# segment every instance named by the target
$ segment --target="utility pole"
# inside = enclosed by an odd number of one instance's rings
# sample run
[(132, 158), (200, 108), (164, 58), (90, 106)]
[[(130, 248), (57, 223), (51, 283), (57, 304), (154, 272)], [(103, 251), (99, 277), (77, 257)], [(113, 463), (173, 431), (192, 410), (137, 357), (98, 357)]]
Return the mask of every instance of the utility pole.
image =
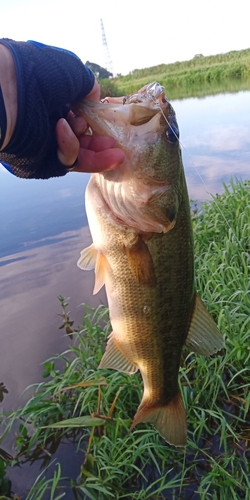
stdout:
[(109, 52), (107, 41), (106, 37), (105, 32), (103, 21), (104, 20), (100, 19), (102, 36), (102, 42), (104, 50), (105, 61), (106, 69), (114, 75), (113, 66), (111, 58)]

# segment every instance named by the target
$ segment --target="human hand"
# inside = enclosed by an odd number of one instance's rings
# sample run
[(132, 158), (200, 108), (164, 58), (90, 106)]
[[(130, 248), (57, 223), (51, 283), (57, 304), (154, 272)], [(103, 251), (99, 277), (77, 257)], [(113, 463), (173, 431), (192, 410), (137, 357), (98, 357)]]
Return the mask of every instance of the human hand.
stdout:
[[(75, 116), (72, 111), (65, 115), (65, 111), (69, 103), (86, 97), (90, 100), (100, 102), (100, 88), (98, 82), (93, 79), (93, 75), (77, 56), (70, 52), (33, 41), (25, 42), (17, 42), (13, 40), (0, 38), (0, 82), (7, 118), (7, 127), (4, 139), (1, 142), (0, 158), (13, 174), (19, 177), (42, 179), (64, 175), (69, 170), (92, 172), (106, 170), (114, 168), (124, 161), (124, 153), (115, 147), (115, 140), (109, 137), (93, 137), (85, 135), (88, 127), (84, 118)], [(5, 122), (2, 129), (5, 131)]]
[[(69, 167), (70, 170), (80, 172), (91, 172), (89, 173), (104, 171), (112, 169), (116, 167), (124, 161), (125, 157), (123, 151), (115, 147), (115, 140), (111, 137), (102, 137), (86, 135), (86, 130), (88, 129), (88, 125), (86, 121), (83, 117), (77, 116), (71, 111), (67, 115), (67, 120), (61, 119), (57, 122), (56, 131), (58, 146), (58, 157), (61, 163)], [(99, 102), (100, 98), (100, 87), (96, 79), (94, 85), (90, 92), (86, 97), (86, 99)], [(70, 166), (74, 164), (77, 159), (77, 162), (71, 170)]]

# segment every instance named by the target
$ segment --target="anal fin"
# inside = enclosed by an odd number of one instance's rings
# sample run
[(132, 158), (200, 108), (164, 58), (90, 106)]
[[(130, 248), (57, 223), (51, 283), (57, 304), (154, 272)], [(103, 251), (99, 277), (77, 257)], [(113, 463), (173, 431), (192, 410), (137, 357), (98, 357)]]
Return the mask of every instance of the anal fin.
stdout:
[(152, 287), (156, 286), (156, 279), (153, 260), (150, 252), (146, 243), (139, 237), (138, 237), (135, 243), (131, 246), (126, 246), (125, 249), (126, 253), (132, 272), (136, 279), (139, 284), (146, 285)]
[(130, 374), (135, 373), (138, 369), (137, 365), (131, 362), (121, 351), (118, 347), (114, 339), (114, 335), (112, 332), (109, 337), (105, 352), (100, 363), (99, 367), (100, 369), (104, 368), (108, 368), (113, 369)]
[(205, 356), (211, 355), (215, 353), (223, 348), (223, 337), (199, 296), (196, 294), (192, 318), (186, 342), (187, 347), (192, 351)]
[(162, 406), (147, 406), (146, 402), (142, 402), (138, 409), (133, 421), (131, 428), (132, 430), (139, 422), (148, 422), (152, 424), (163, 438), (170, 444), (176, 446), (185, 446), (187, 441), (187, 432), (186, 415), (181, 395), (178, 392), (175, 397), (166, 405)]

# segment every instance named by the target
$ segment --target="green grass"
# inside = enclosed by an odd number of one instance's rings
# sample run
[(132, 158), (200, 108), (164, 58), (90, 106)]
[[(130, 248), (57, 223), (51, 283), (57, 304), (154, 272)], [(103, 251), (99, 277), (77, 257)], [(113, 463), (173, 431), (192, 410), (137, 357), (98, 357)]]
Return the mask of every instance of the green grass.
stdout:
[[(61, 296), (63, 319), (67, 332), (73, 335), (73, 345), (63, 354), (52, 357), (44, 363), (44, 382), (33, 386), (34, 394), (24, 407), (4, 419), (6, 427), (0, 446), (4, 448), (4, 442), (13, 425), (19, 425), (16, 440), (16, 451), (12, 461), (4, 449), (0, 450), (5, 465), (2, 473), (7, 487), (8, 467), (27, 461), (41, 460), (43, 466), (51, 470), (50, 480), (42, 471), (26, 499), (43, 499), (46, 491), (50, 499), (68, 498), (70, 489), (76, 499), (106, 500), (111, 499), (192, 499), (207, 500), (250, 499), (250, 300), (250, 183), (231, 182), (231, 186), (224, 186), (224, 193), (210, 202), (203, 203), (201, 209), (193, 213), (195, 248), (196, 285), (198, 291), (225, 337), (225, 347), (220, 354), (206, 359), (183, 349), (183, 358), (180, 370), (180, 381), (188, 422), (188, 443), (186, 449), (177, 449), (166, 444), (150, 425), (142, 424), (129, 434), (129, 428), (142, 394), (142, 384), (140, 374), (131, 376), (113, 371), (97, 370), (110, 328), (106, 307), (100, 306), (96, 311), (84, 306), (83, 326), (79, 332), (74, 332), (66, 310), (67, 304)], [(63, 479), (60, 464), (49, 464), (51, 455), (56, 456), (57, 446), (66, 438), (75, 442), (83, 462), (77, 477)], [(68, 460), (74, 460), (74, 448)], [(0, 498), (15, 498), (10, 494)]]
[(231, 90), (237, 84), (242, 86), (242, 90), (250, 88), (250, 49), (238, 51), (232, 51), (224, 54), (220, 54), (212, 56), (198, 57), (187, 61), (177, 62), (170, 64), (163, 64), (148, 68), (134, 70), (125, 76), (121, 76), (108, 80), (99, 81), (103, 87), (102, 98), (106, 95), (128, 95), (139, 90), (143, 86), (153, 81), (157, 81), (165, 87), (169, 99), (182, 98), (193, 96), (200, 96), (217, 93), (222, 91), (222, 85), (226, 88), (223, 90)]

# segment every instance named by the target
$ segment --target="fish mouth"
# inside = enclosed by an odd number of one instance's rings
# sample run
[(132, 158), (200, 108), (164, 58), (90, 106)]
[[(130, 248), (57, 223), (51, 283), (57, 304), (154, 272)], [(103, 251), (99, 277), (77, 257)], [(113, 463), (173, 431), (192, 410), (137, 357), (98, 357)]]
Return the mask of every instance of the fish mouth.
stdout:
[(138, 127), (145, 124), (149, 132), (154, 125), (150, 123), (152, 118), (160, 113), (164, 115), (167, 121), (172, 115), (173, 109), (166, 97), (165, 92), (165, 88), (156, 81), (143, 87), (137, 92), (123, 98), (111, 98), (109, 103), (108, 97), (99, 103), (85, 99), (76, 103), (72, 103), (72, 109), (77, 115), (84, 116), (93, 132), (99, 135), (109, 135), (115, 138), (117, 144), (124, 148), (127, 141), (127, 130), (131, 126)]
[(123, 104), (140, 103), (148, 103), (152, 102), (156, 103), (158, 101), (160, 105), (160, 103), (164, 104), (168, 102), (165, 95), (165, 88), (157, 82), (153, 82), (153, 83), (146, 85), (143, 87), (136, 93), (130, 95), (125, 98)]

